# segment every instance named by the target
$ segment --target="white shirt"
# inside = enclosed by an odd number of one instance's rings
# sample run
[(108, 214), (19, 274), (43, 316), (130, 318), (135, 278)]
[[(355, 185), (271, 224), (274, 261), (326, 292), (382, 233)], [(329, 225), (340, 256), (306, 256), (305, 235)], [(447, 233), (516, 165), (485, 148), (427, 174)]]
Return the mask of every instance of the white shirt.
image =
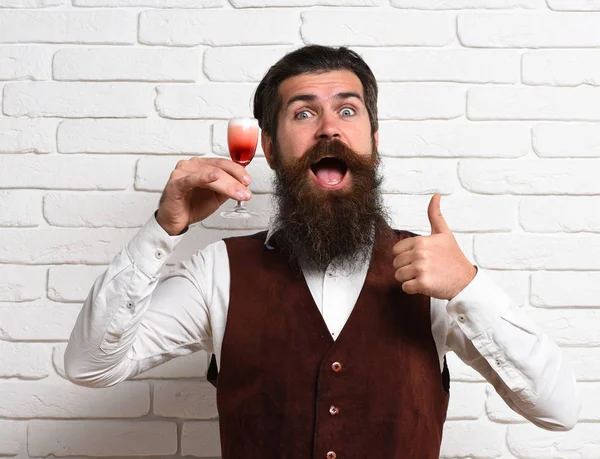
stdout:
[[(170, 237), (152, 217), (111, 263), (106, 272), (97, 279), (80, 313), (65, 354), (65, 365), (68, 378), (75, 383), (92, 387), (106, 387), (135, 376), (173, 358), (201, 350), (215, 354), (219, 363), (228, 310), (230, 279), (228, 254), (223, 240), (201, 250), (174, 271), (160, 277), (160, 272), (182, 236)], [(472, 282), (450, 301), (431, 298), (431, 327), (442, 370), (445, 353), (452, 351), (489, 381), (512, 409), (538, 426), (551, 430), (571, 429), (578, 419), (581, 402), (575, 379), (559, 348), (541, 331), (486, 274), (479, 270)], [(327, 269), (325, 273), (303, 269), (306, 282), (333, 338), (338, 336), (354, 306), (365, 279), (368, 266), (349, 275)]]

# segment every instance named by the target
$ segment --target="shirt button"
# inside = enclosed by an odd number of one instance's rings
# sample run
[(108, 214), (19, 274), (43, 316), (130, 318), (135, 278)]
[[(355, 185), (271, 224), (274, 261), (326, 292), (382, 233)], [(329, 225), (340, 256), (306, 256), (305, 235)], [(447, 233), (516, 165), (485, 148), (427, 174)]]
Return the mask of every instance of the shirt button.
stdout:
[(458, 321), (462, 323), (464, 323), (466, 320), (465, 316), (461, 314), (461, 315), (458, 316)]
[(329, 409), (329, 413), (333, 416), (337, 416), (335, 415), (339, 414), (339, 409), (335, 406), (332, 405)]
[(495, 363), (496, 363), (497, 366), (501, 366), (502, 365), (502, 361), (500, 359), (496, 359)]
[(336, 459), (337, 457), (336, 453), (333, 451), (329, 451), (326, 456), (327, 458), (328, 459)]
[(338, 371), (339, 373), (342, 369), (342, 364), (338, 362), (334, 362), (331, 366), (332, 370), (337, 373)]
[(158, 259), (162, 259), (164, 256), (164, 252), (161, 250), (157, 250), (155, 253), (155, 258)]
[(126, 301), (126, 305), (128, 309), (132, 309), (134, 307), (134, 303), (132, 301), (128, 301), (127, 303)]

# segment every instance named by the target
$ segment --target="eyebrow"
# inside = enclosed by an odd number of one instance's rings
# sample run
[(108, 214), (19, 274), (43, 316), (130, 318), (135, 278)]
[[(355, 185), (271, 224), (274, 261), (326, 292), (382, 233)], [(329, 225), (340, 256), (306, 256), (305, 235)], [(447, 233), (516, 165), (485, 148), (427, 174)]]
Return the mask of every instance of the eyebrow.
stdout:
[[(300, 94), (290, 98), (286, 104), (286, 109), (295, 102), (300, 101), (305, 101), (309, 102), (317, 99), (317, 96), (313, 94)], [(341, 100), (352, 98), (356, 98), (364, 103), (362, 96), (358, 93), (354, 92), (342, 92), (332, 96), (336, 99)]]

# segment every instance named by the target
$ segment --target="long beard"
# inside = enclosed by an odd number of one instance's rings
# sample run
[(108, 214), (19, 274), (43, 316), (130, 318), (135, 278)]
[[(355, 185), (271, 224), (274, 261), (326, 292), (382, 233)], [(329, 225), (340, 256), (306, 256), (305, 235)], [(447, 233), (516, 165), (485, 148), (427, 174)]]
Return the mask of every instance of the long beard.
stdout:
[[(286, 253), (293, 264), (312, 267), (322, 271), (332, 264), (341, 269), (352, 271), (368, 262), (376, 238), (387, 229), (387, 213), (383, 205), (380, 190), (382, 178), (378, 173), (379, 158), (375, 148), (370, 156), (359, 155), (339, 140), (323, 141), (317, 143), (299, 159), (288, 165), (277, 159), (275, 166), (275, 197), (278, 209), (274, 217), (273, 225), (277, 229), (276, 243)], [(351, 174), (351, 186), (340, 190), (325, 190), (319, 187), (309, 173), (311, 166), (324, 157), (333, 157), (342, 160)], [(274, 156), (280, 159), (279, 151)]]

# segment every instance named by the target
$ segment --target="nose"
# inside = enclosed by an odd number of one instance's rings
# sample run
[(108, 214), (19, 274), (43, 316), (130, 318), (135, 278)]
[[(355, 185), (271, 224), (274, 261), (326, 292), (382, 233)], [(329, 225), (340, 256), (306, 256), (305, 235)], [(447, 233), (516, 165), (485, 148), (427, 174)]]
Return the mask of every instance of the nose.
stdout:
[(339, 139), (341, 136), (340, 130), (335, 116), (334, 114), (327, 113), (323, 113), (316, 133), (317, 140), (332, 140), (335, 138)]

